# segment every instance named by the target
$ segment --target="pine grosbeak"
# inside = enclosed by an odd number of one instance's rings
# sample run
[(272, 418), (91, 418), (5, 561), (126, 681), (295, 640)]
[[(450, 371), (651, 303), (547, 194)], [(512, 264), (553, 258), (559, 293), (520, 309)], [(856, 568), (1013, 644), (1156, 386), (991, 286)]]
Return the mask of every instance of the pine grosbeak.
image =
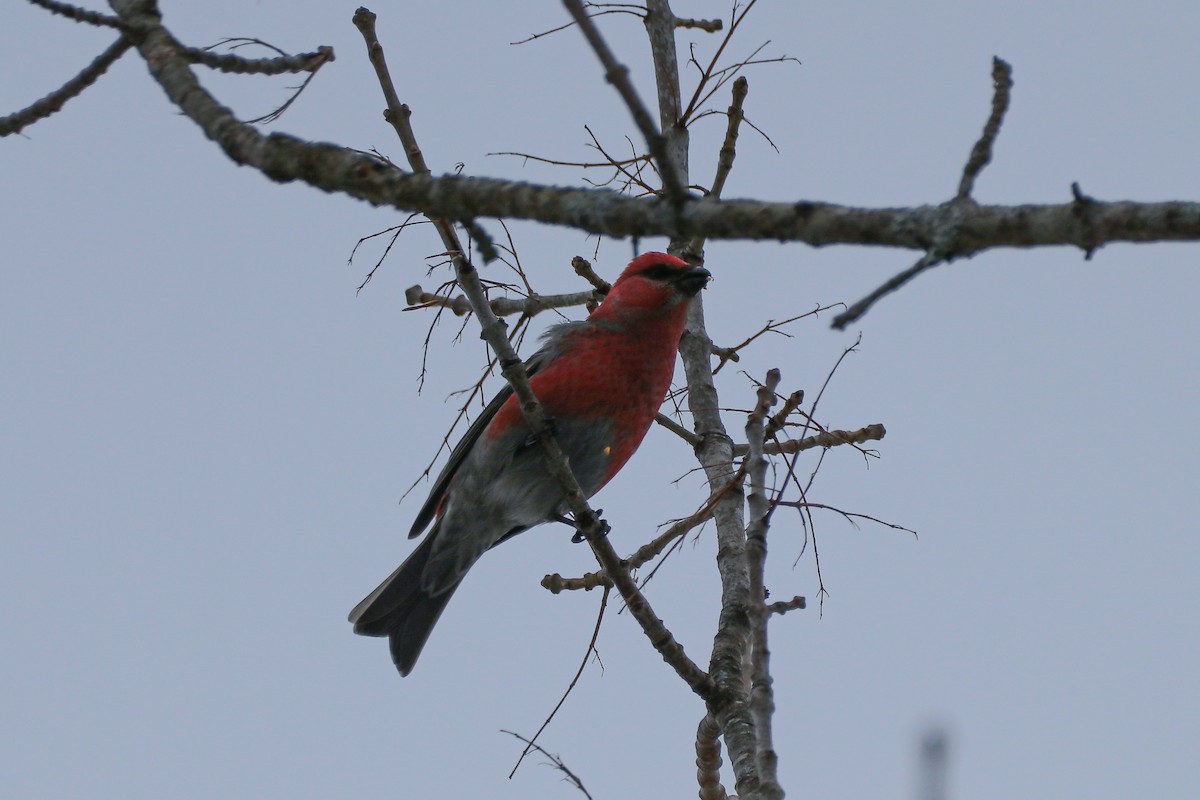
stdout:
[[(669, 389), (689, 302), (710, 279), (710, 272), (663, 253), (649, 252), (632, 260), (599, 306), (587, 319), (553, 326), (544, 336), (542, 347), (525, 363), (532, 387), (586, 497), (595, 494), (621, 469), (643, 440)], [(389, 637), (393, 660), (402, 675), (408, 675), (450, 597), (476, 561), (490, 548), (535, 525), (558, 519), (566, 512), (563, 489), (547, 472), (543, 449), (532, 437), (511, 388), (506, 386), (475, 420), (451, 454), (412, 526), (410, 538), (419, 536), (432, 520), (430, 534), (391, 576), (354, 608), (349, 617), (357, 634)]]

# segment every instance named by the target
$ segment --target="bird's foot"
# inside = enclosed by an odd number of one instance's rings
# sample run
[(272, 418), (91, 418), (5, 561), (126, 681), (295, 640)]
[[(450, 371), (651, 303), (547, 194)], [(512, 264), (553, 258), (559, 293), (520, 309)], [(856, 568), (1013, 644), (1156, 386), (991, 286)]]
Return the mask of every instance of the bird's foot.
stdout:
[[(546, 416), (543, 419), (545, 433), (553, 437), (557, 438), (557, 424), (554, 418)], [(538, 437), (530, 433), (518, 449), (528, 449), (538, 444)], [(562, 521), (562, 517), (551, 517), (556, 521)]]
[[(601, 529), (600, 536), (606, 536), (611, 532), (611, 527), (601, 516), (604, 509), (596, 509), (595, 514)], [(586, 537), (582, 532), (578, 530), (578, 526), (574, 522), (570, 522), (576, 527), (576, 532), (572, 537), (572, 543), (580, 543), (586, 541)]]

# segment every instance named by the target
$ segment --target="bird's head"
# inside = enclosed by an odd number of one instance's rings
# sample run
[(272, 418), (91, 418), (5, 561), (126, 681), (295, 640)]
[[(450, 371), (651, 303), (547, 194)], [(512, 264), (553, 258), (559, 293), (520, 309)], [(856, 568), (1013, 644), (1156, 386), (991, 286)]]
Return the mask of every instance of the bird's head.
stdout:
[(662, 252), (648, 252), (634, 258), (613, 284), (602, 304), (593, 314), (593, 318), (603, 319), (607, 317), (620, 318), (664, 315), (679, 310), (707, 284), (712, 274), (702, 267), (692, 265), (678, 258)]

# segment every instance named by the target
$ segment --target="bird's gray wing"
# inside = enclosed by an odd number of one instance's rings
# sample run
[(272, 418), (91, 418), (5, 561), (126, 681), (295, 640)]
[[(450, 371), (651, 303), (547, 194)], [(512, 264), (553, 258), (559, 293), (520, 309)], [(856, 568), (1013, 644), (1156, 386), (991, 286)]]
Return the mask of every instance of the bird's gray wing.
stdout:
[[(409, 534), (410, 539), (421, 535), (436, 515), (448, 486), (468, 453), (503, 404), (512, 394), (512, 387), (506, 383), (504, 387), (489, 403), (475, 419), (462, 438), (453, 449), (445, 465), (435, 481), (428, 497), (418, 513)], [(531, 377), (559, 351), (564, 334), (587, 323), (579, 321), (552, 326), (543, 336), (544, 345), (525, 362), (526, 373)]]

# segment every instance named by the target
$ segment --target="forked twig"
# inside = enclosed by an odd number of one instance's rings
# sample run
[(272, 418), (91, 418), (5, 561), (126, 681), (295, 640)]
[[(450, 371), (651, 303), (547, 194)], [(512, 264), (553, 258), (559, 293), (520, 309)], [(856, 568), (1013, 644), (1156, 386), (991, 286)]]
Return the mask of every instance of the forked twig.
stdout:
[(596, 622), (591, 637), (580, 665), (565, 691), (553, 709), (535, 733), (531, 739), (527, 740), (527, 744), (508, 776), (511, 779), (528, 753), (537, 746), (536, 742), (541, 734), (554, 718), (565, 701), (576, 685), (592, 655), (596, 650), (595, 646), (604, 616), (610, 589), (606, 584), (602, 594)]

